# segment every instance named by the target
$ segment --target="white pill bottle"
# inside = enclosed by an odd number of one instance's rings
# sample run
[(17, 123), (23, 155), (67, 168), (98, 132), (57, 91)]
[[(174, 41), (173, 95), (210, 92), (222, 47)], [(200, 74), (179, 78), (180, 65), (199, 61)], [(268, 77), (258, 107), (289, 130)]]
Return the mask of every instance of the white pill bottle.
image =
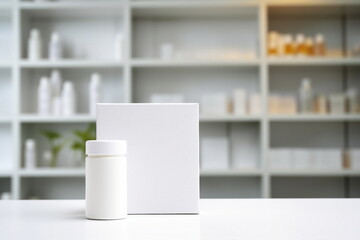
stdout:
[(127, 145), (126, 141), (120, 140), (93, 140), (86, 142), (86, 185), (86, 218), (91, 219), (108, 220), (121, 219), (126, 218), (127, 214), (127, 158), (126, 160)]

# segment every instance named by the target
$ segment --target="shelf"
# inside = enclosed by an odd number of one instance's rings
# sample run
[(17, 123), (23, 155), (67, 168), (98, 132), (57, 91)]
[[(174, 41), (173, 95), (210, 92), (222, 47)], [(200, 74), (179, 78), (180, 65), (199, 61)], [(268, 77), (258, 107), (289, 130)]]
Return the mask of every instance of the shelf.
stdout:
[(14, 171), (8, 170), (0, 170), (0, 178), (8, 178), (12, 176), (13, 172)]
[(206, 7), (236, 7), (257, 6), (260, 4), (254, 1), (237, 1), (225, 0), (219, 1), (207, 0), (181, 1), (177, 0), (171, 1), (147, 1), (143, 0), (141, 1), (132, 1), (131, 3), (131, 7), (134, 8), (153, 8), (166, 7), (164, 8), (173, 7), (186, 7), (190, 8), (197, 7), (201, 8)]
[(96, 121), (96, 117), (94, 117), (87, 115), (64, 116), (41, 116), (33, 114), (28, 114), (30, 115), (21, 115), (20, 120), (21, 122), (26, 123), (70, 123), (81, 122), (79, 123), (86, 122), (92, 122)]
[(228, 0), (222, 1), (213, 1), (205, 0), (201, 1), (197, 0), (193, 1), (182, 1), (176, 0), (174, 1), (136, 1), (131, 2), (131, 7), (134, 11), (134, 15), (137, 16), (147, 17), (151, 16), (164, 17), (200, 17), (209, 16), (213, 17), (218, 16), (224, 17), (239, 16), (253, 16), (257, 14), (257, 7), (259, 7), (259, 2), (255, 1), (232, 1)]
[(275, 0), (270, 0), (272, 1), (268, 1), (267, 5), (270, 7), (317, 7), (315, 6), (322, 7), (327, 7), (325, 6), (335, 7), (339, 6), (340, 7), (347, 6), (359, 6), (360, 3), (356, 0), (351, 0), (345, 1), (341, 0), (323, 1), (313, 1), (295, 0), (291, 1)]
[(89, 10), (94, 9), (92, 10), (103, 9), (120, 8), (124, 5), (120, 2), (113, 2), (111, 1), (107, 2), (97, 1), (99, 2), (93, 1), (95, 2), (87, 1), (85, 5), (84, 2), (79, 1), (75, 2), (54, 2), (43, 1), (39, 2), (21, 2), (19, 5), (20, 9), (27, 10), (49, 10), (53, 9), (62, 10), (70, 9)]
[(291, 121), (295, 122), (312, 121), (360, 121), (360, 114), (339, 115), (307, 115), (303, 114), (305, 115), (270, 115), (269, 118), (270, 121)]
[(293, 57), (295, 58), (267, 58), (267, 61), (270, 66), (343, 66), (360, 65), (360, 58), (305, 58), (307, 57), (301, 58), (297, 58)]
[(47, 16), (56, 17), (81, 17), (85, 16), (88, 17), (107, 16), (122, 15), (123, 3), (119, 2), (105, 2), (97, 1), (95, 2), (87, 1), (85, 5), (84, 2), (80, 1), (74, 2), (54, 2), (44, 1), (42, 2), (22, 2), (19, 4), (20, 10), (22, 10), (28, 14), (33, 15), (37, 17), (49, 17)]
[(1, 2), (0, 5), (0, 11), (5, 11), (3, 10), (7, 11), (12, 9), (12, 7), (11, 2)]
[(123, 62), (113, 61), (105, 61), (83, 60), (72, 60), (52, 61), (44, 60), (36, 62), (33, 62), (24, 60), (20, 62), (20, 66), (23, 68), (118, 68), (123, 66)]
[[(87, 115), (79, 115), (67, 117), (68, 116), (41, 116), (34, 114), (24, 114), (20, 116), (20, 121), (24, 123), (49, 123), (82, 122), (92, 122), (96, 121), (96, 117), (94, 117)], [(235, 116), (230, 115), (226, 116), (200, 116), (200, 122), (251, 122), (260, 121), (261, 117), (259, 116)], [(0, 121), (1, 123), (1, 119), (0, 117)]]
[(30, 169), (32, 170), (27, 169), (23, 169), (19, 171), (19, 175), (22, 177), (84, 177), (85, 175), (85, 170), (83, 169), (75, 169), (67, 168), (69, 169), (63, 168), (65, 169), (47, 168), (40, 168), (36, 169)]
[(200, 118), (200, 122), (251, 122), (260, 121), (262, 117), (258, 116), (249, 116), (251, 115), (243, 116), (235, 116), (231, 115), (225, 116), (211, 116), (201, 115)]
[(305, 177), (309, 176), (314, 177), (331, 177), (356, 176), (360, 176), (360, 170), (318, 170), (310, 169), (308, 170), (271, 170), (270, 173), (271, 176), (288, 177), (300, 177), (304, 176)]
[(0, 116), (0, 123), (11, 123), (12, 122), (12, 118), (10, 117), (4, 117)]
[(232, 67), (230, 66), (245, 67), (254, 67), (259, 66), (260, 62), (260, 61), (255, 59), (253, 60), (238, 60), (230, 61), (226, 60), (214, 61), (208, 60), (210, 61), (198, 60), (181, 60), (173, 59), (175, 60), (147, 59), (135, 59), (131, 61), (131, 66), (134, 67), (144, 67), (142, 68), (149, 67), (215, 67), (217, 66), (222, 67), (227, 66)]
[(240, 176), (249, 177), (258, 177), (262, 175), (262, 171), (258, 169), (246, 169), (242, 170), (201, 170), (200, 172), (200, 176), (203, 177), (214, 177), (237, 176), (242, 177)]
[(11, 68), (12, 66), (13, 65), (9, 62), (0, 62), (0, 69), (2, 69)]

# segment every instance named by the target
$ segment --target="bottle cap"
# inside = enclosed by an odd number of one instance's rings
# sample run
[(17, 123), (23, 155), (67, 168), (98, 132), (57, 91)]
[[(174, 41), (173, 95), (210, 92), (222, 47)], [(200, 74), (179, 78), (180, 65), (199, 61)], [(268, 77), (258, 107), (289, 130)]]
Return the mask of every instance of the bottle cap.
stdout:
[(86, 153), (87, 155), (98, 156), (105, 155), (103, 156), (114, 155), (125, 155), (127, 152), (127, 142), (124, 140), (90, 140), (86, 142)]
[(51, 35), (51, 41), (59, 41), (60, 39), (60, 37), (58, 33), (57, 32), (53, 32)]
[(296, 42), (299, 43), (303, 43), (305, 39), (305, 36), (302, 34), (297, 34), (296, 37)]
[(316, 34), (315, 39), (316, 42), (320, 43), (324, 41), (324, 36), (321, 34)]
[(38, 29), (34, 28), (32, 29), (31, 29), (30, 33), (31, 37), (39, 37), (40, 35), (40, 31)]
[(43, 76), (42, 78), (41, 76), (40, 82), (40, 86), (44, 87), (45, 85), (47, 87), (49, 85), (49, 81), (48, 77)]
[(305, 78), (302, 80), (302, 84), (303, 88), (307, 88), (305, 89), (311, 88), (311, 82), (309, 78)]
[(28, 148), (35, 148), (35, 140), (33, 139), (27, 139), (25, 143), (27, 149)]
[(63, 85), (63, 91), (73, 91), (74, 90), (74, 86), (72, 82), (68, 81), (65, 81)]
[(101, 81), (101, 77), (99, 73), (94, 72), (93, 74), (92, 72), (91, 79), (92, 82), (100, 83)]

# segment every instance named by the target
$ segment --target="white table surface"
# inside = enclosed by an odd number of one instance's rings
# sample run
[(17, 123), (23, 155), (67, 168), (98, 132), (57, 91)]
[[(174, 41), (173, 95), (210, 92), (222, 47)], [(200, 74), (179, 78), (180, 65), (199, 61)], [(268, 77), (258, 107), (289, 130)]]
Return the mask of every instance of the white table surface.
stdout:
[(291, 240), (295, 239), (328, 240), (360, 240), (360, 199), (280, 199), (276, 200), (264, 199), (250, 200), (201, 200), (201, 211), (199, 215), (131, 215), (126, 220), (104, 221), (85, 220), (84, 215), (84, 208), (85, 204), (83, 200), (48, 200), (0, 201), (0, 239), (34, 239), (39, 240), (44, 239), (48, 240), (59, 239), (65, 240), (70, 239), (118, 239), (145, 240), (152, 239), (161, 240), (210, 239), (219, 240), (278, 239)]

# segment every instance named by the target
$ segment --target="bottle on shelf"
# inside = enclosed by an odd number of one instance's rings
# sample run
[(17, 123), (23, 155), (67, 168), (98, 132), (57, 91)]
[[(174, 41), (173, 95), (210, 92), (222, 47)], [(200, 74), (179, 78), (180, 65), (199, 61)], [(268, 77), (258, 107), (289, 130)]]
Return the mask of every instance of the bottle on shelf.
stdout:
[(57, 32), (53, 32), (51, 35), (51, 37), (49, 45), (49, 59), (53, 61), (54, 61), (58, 60), (62, 58), (62, 45), (59, 34)]
[(62, 77), (60, 71), (58, 70), (52, 70), (50, 80), (51, 80), (52, 92), (53, 97), (59, 97), (61, 94), (62, 81)]
[(306, 51), (306, 55), (309, 56), (313, 56), (315, 55), (314, 44), (312, 38), (308, 37), (305, 40)]
[(301, 86), (299, 92), (299, 107), (300, 113), (302, 113), (309, 114), (313, 112), (313, 92), (310, 79), (306, 78), (305, 77), (302, 81)]
[(76, 100), (74, 87), (73, 83), (69, 81), (65, 81), (63, 86), (62, 97), (61, 95), (62, 103), (62, 114), (66, 116), (71, 116), (75, 114), (76, 112)]
[(326, 114), (328, 113), (327, 106), (328, 105), (326, 96), (322, 95), (320, 95), (316, 97), (315, 102), (315, 112), (318, 114)]
[(347, 91), (347, 98), (348, 112), (351, 113), (358, 113), (360, 109), (360, 101), (358, 91), (356, 89), (352, 88)]
[(337, 114), (342, 115), (340, 114), (345, 114), (345, 105), (346, 99), (345, 94), (341, 93), (335, 93), (337, 94), (332, 94), (329, 96), (329, 100), (330, 112), (332, 114)]
[(51, 78), (50, 76), (52, 91), (52, 113), (55, 115), (61, 115), (61, 94), (62, 82), (62, 78), (60, 72), (57, 70), (53, 70), (51, 73)]
[(326, 54), (326, 46), (324, 38), (325, 37), (321, 34), (317, 34), (315, 37), (315, 42), (314, 47), (315, 55), (318, 56), (325, 56)]
[(37, 61), (41, 59), (42, 57), (42, 43), (40, 31), (37, 29), (31, 29), (30, 34), (30, 36), (28, 42), (28, 59), (32, 61)]
[(38, 113), (42, 115), (47, 115), (51, 113), (51, 85), (49, 79), (46, 77), (42, 77), (40, 80), (39, 86), (38, 89)]
[(307, 55), (305, 40), (305, 38), (303, 34), (297, 34), (296, 37), (296, 52), (297, 56), (298, 56), (302, 57)]
[(284, 55), (287, 56), (293, 56), (295, 53), (295, 48), (292, 36), (290, 34), (286, 34), (283, 38), (284, 38)]
[(268, 56), (277, 56), (279, 54), (278, 47), (278, 42), (279, 34), (277, 32), (273, 31), (271, 31), (268, 35)]
[(34, 139), (27, 139), (25, 142), (25, 154), (24, 167), (30, 169), (35, 168), (36, 166), (36, 143)]
[(171, 43), (162, 43), (160, 47), (160, 53), (161, 59), (165, 60), (169, 60), (173, 58), (174, 56), (174, 45)]
[(90, 115), (95, 116), (97, 111), (97, 102), (98, 104), (100, 100), (101, 84), (101, 78), (100, 74), (96, 73), (91, 74), (91, 78), (89, 86), (89, 111)]
[(123, 35), (121, 33), (117, 33), (119, 34), (116, 34), (115, 39), (115, 55), (114, 53), (115, 60), (119, 61), (123, 60)]

